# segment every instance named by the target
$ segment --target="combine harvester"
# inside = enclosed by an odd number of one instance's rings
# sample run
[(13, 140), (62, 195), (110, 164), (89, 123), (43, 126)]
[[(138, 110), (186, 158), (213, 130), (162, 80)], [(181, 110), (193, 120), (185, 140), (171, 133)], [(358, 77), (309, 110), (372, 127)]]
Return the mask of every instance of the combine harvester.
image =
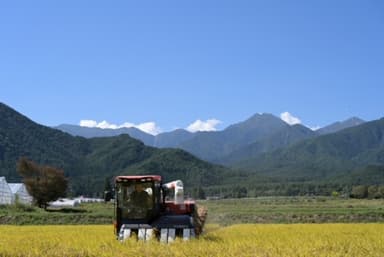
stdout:
[(163, 184), (161, 176), (157, 175), (144, 175), (142, 176), (118, 176), (115, 180), (115, 233), (118, 239), (122, 241), (131, 237), (137, 237), (137, 239), (146, 241), (152, 238), (156, 238), (162, 242), (166, 243), (174, 241), (176, 237), (180, 237), (186, 240), (201, 235), (207, 214), (206, 208), (198, 208), (195, 202), (190, 200), (184, 200), (184, 193), (182, 181), (178, 180)]

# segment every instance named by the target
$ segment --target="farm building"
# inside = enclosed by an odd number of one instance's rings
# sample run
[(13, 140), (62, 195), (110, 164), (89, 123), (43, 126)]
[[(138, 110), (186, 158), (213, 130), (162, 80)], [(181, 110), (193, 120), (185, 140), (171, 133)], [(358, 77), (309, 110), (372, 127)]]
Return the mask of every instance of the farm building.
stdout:
[(0, 177), (0, 205), (10, 204), (14, 203), (17, 198), (20, 203), (29, 204), (33, 203), (32, 202), (32, 198), (27, 191), (25, 185), (21, 183), (7, 183), (5, 177)]
[(10, 183), (8, 184), (12, 192), (13, 197), (13, 201), (11, 202), (15, 202), (17, 198), (19, 202), (25, 204), (31, 204), (33, 199), (29, 194), (26, 189), (25, 185), (21, 183)]
[(11, 189), (8, 184), (5, 178), (6, 177), (0, 177), (0, 205), (11, 204), (12, 202), (13, 197)]

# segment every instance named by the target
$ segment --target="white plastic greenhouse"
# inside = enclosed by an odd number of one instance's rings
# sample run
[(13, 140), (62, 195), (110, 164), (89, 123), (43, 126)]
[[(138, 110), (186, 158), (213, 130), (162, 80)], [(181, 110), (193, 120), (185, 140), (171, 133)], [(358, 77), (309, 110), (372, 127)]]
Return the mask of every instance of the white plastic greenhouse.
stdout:
[(27, 191), (25, 185), (21, 183), (10, 183), (8, 184), (12, 192), (13, 197), (12, 202), (15, 202), (17, 198), (18, 200), (18, 202), (25, 204), (31, 204), (32, 202), (32, 198)]
[(0, 177), (0, 205), (6, 205), (10, 204), (15, 203), (15, 202), (17, 198), (19, 203), (27, 204), (31, 204), (33, 199), (32, 198), (27, 191), (25, 185), (21, 183), (7, 183), (5, 177)]
[(0, 205), (11, 204), (13, 200), (13, 195), (11, 189), (8, 184), (5, 178), (6, 177), (0, 177)]

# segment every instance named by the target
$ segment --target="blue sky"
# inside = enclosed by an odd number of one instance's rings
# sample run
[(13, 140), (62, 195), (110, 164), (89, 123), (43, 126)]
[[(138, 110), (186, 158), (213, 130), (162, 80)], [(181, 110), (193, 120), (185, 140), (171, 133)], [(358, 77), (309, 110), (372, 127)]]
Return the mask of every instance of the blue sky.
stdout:
[(39, 123), (50, 126), (66, 123), (77, 124), (85, 120), (87, 125), (102, 123), (109, 125), (133, 124), (154, 132), (168, 131), (177, 128), (186, 128), (198, 120), (193, 128), (222, 129), (231, 124), (242, 121), (256, 113), (268, 112), (278, 116), (286, 111), (310, 127), (322, 126), (354, 116), (369, 120), (383, 117), (384, 74), (384, 4), (381, 0), (299, 1), (246, 1), (242, 0), (230, 1), (69, 1), (3, 1), (0, 5), (0, 100)]

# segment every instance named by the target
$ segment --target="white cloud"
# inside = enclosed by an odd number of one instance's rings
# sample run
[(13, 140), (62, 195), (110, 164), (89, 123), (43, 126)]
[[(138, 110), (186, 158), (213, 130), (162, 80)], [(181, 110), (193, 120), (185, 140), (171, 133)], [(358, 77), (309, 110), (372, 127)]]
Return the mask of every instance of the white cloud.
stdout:
[(290, 125), (299, 124), (301, 124), (301, 120), (299, 118), (295, 117), (288, 112), (284, 112), (280, 114), (280, 118), (284, 121)]
[(79, 125), (83, 127), (95, 127), (97, 126), (97, 122), (93, 120), (81, 120)]
[(135, 127), (135, 124), (129, 122), (125, 122), (118, 127), (120, 128), (124, 128), (125, 127), (126, 128)]
[(313, 131), (315, 131), (321, 128), (320, 126), (317, 126), (313, 127), (308, 127)]
[(221, 121), (216, 119), (209, 119), (205, 121), (200, 121), (202, 120), (198, 119), (187, 127), (186, 130), (191, 131), (189, 132), (206, 131), (217, 131), (216, 126), (221, 123)]
[(105, 120), (99, 123), (93, 120), (81, 120), (79, 124), (84, 127), (94, 127), (104, 129), (110, 129), (127, 128), (134, 127), (143, 131), (150, 134), (155, 135), (159, 134), (162, 130), (158, 127), (157, 127), (155, 122), (147, 122), (139, 124), (136, 124), (128, 122), (124, 122), (123, 124), (119, 125), (114, 124), (110, 123)]
[(145, 132), (153, 135), (157, 135), (157, 134), (161, 133), (161, 129), (160, 128), (156, 126), (155, 122), (145, 122), (147, 123), (142, 123), (135, 126), (137, 128)]
[(96, 127), (104, 129), (117, 129), (118, 127), (117, 125), (108, 123), (105, 119), (104, 121), (103, 121), (99, 123), (98, 123)]

